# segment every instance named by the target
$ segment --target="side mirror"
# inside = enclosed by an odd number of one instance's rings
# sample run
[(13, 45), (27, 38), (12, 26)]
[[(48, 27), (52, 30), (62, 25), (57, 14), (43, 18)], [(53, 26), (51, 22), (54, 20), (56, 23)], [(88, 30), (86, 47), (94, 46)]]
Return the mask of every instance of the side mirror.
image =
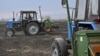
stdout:
[(66, 2), (67, 1), (63, 0), (61, 2), (62, 7), (65, 8), (66, 6), (65, 7)]
[(61, 4), (64, 5), (65, 5), (65, 0), (62, 0)]

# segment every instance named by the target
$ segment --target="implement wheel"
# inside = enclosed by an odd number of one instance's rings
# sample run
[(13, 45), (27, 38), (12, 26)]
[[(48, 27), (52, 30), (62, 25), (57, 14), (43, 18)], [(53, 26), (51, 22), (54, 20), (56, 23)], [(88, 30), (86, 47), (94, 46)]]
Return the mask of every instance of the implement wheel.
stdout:
[(31, 23), (29, 23), (26, 27), (26, 33), (29, 35), (35, 35), (39, 33), (39, 25), (37, 23), (33, 22)]
[(10, 28), (7, 28), (5, 34), (7, 37), (11, 37), (14, 36), (14, 30)]
[(51, 50), (51, 52), (52, 56), (69, 56), (69, 55), (66, 42), (62, 39), (61, 38), (57, 40), (56, 40), (52, 43)]
[(51, 27), (46, 27), (45, 29), (45, 33), (46, 32), (48, 33), (52, 31)]

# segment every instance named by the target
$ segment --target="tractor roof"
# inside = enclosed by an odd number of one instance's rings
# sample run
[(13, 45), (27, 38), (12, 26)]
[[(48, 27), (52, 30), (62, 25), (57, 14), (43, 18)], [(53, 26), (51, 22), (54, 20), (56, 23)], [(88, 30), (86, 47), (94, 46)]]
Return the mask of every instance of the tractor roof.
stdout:
[(22, 13), (38, 13), (35, 11), (19, 11)]

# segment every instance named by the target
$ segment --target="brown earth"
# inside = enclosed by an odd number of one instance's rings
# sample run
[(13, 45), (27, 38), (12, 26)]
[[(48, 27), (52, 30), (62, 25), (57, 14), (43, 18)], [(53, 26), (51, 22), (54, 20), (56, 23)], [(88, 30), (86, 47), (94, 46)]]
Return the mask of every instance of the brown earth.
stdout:
[(34, 36), (27, 36), (22, 32), (17, 32), (14, 37), (9, 38), (5, 36), (4, 31), (5, 33), (6, 25), (4, 22), (0, 22), (0, 56), (51, 56), (50, 52), (51, 53), (50, 49), (51, 47), (51, 45), (52, 41), (53, 43), (54, 38), (59, 37), (67, 38), (65, 37), (67, 37), (66, 28), (67, 25), (66, 22), (62, 21), (63, 22), (59, 22), (53, 23), (59, 26), (60, 28), (57, 30), (56, 30), (53, 32), (49, 34), (45, 33), (44, 32)]

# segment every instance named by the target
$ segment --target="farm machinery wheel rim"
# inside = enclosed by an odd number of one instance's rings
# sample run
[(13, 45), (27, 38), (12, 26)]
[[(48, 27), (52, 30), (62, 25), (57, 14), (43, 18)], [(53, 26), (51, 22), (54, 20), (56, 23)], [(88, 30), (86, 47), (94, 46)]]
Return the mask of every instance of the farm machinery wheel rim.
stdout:
[(8, 31), (7, 34), (8, 37), (10, 37), (14, 34), (13, 33), (12, 31)]
[(38, 27), (36, 26), (30, 26), (29, 30), (30, 34), (36, 34), (38, 31)]
[(58, 56), (58, 49), (56, 48), (55, 47), (52, 53), (52, 56)]
[(48, 26), (46, 29), (46, 32), (50, 32), (51, 30), (50, 26), (49, 28)]

